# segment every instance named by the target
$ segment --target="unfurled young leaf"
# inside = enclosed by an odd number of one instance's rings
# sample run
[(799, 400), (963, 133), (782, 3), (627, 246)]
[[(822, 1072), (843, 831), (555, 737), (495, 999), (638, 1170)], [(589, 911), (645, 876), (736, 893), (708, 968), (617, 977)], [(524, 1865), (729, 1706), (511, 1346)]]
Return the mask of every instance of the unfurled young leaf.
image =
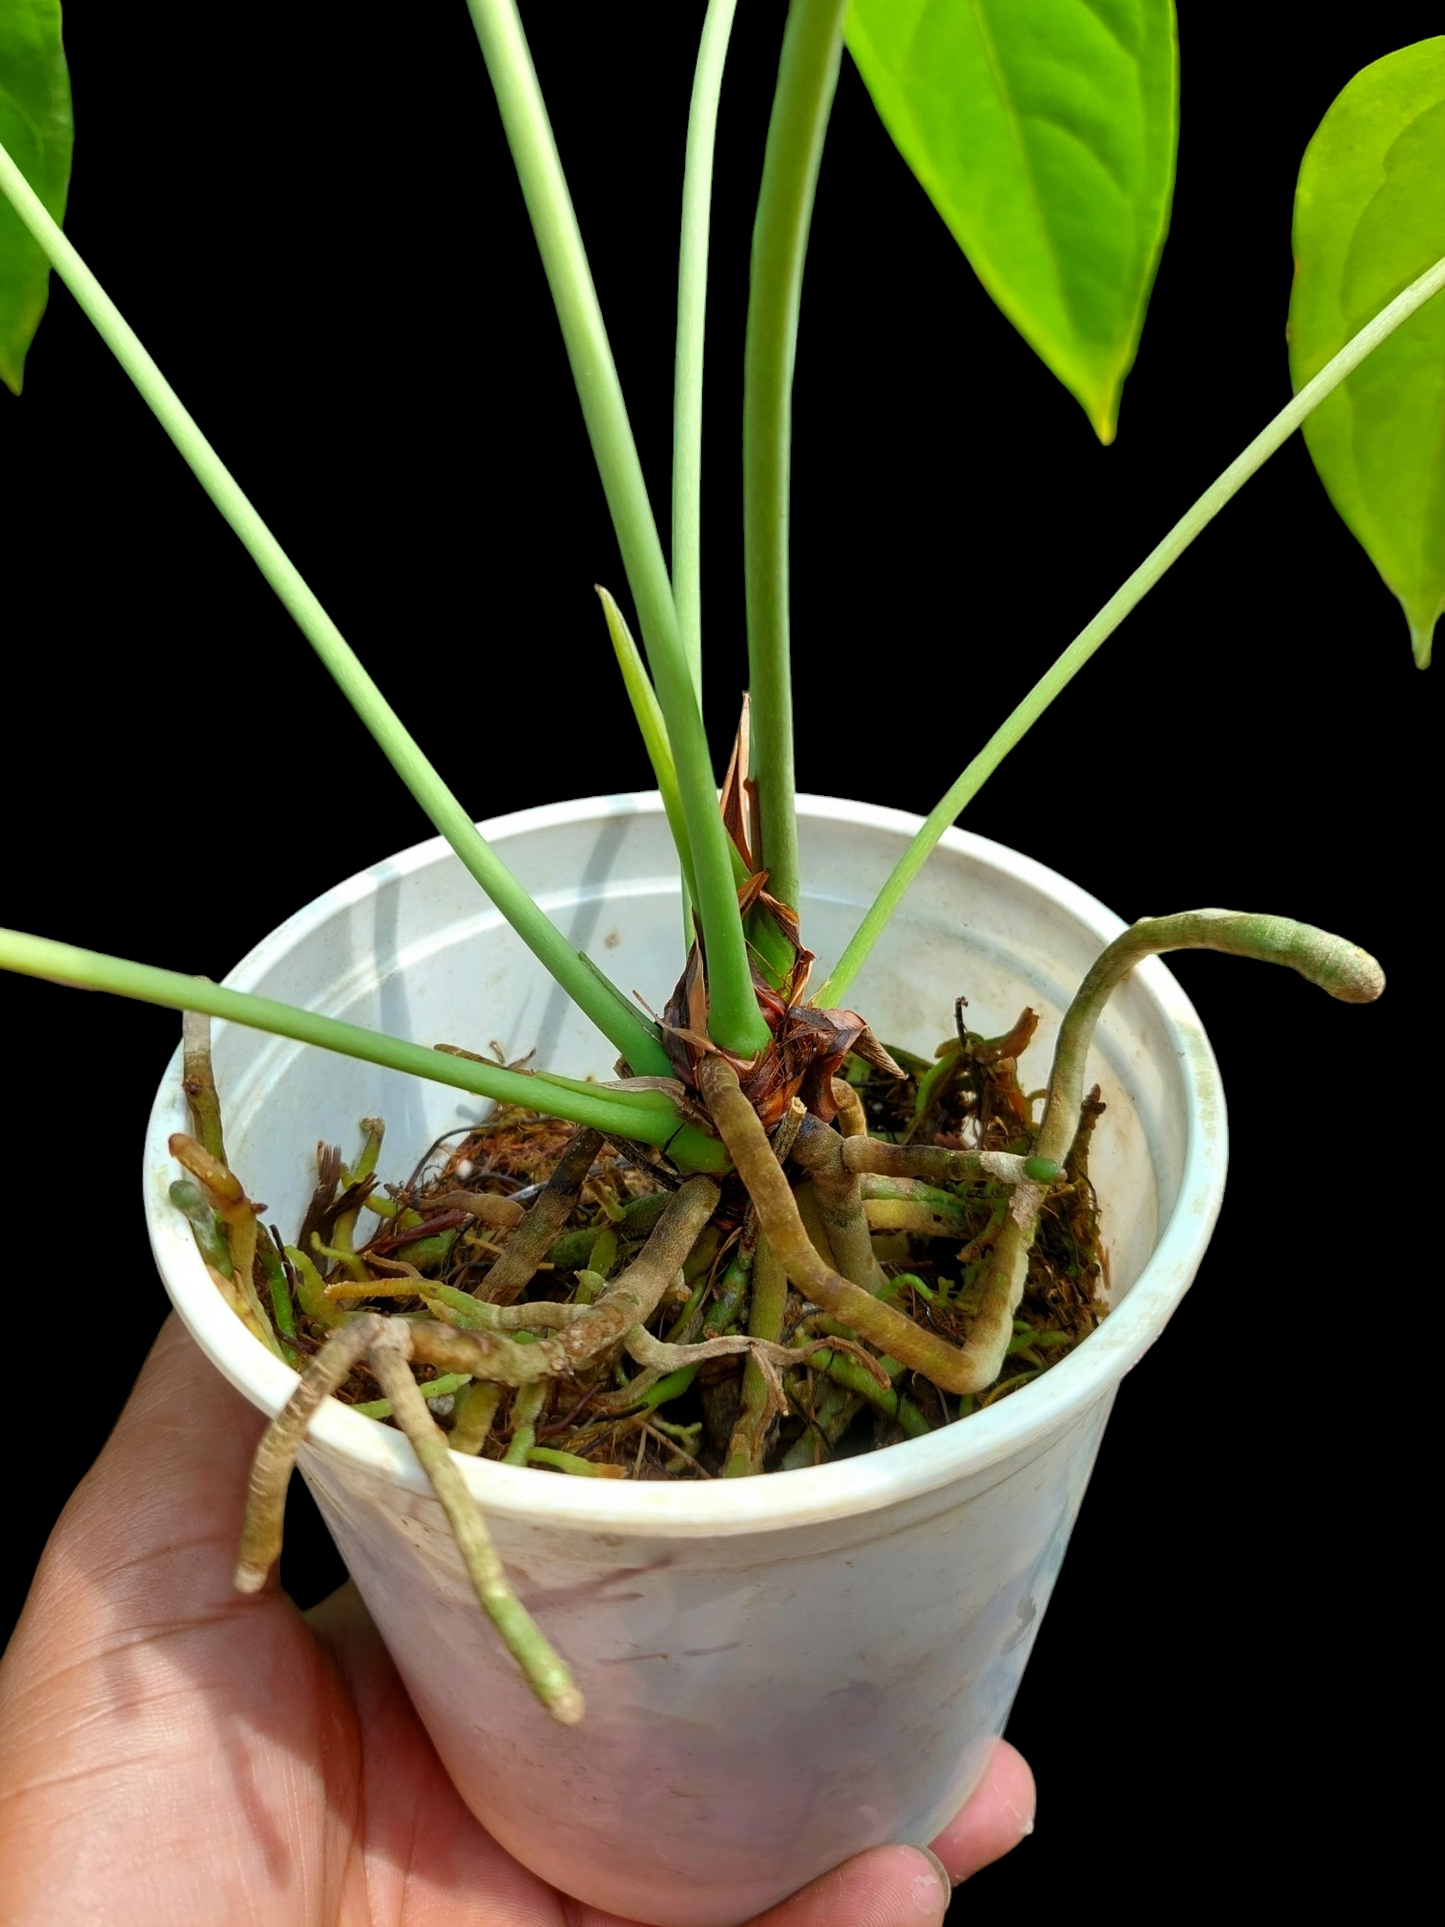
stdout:
[[(1370, 317), (1445, 254), (1445, 39), (1442, 35), (1403, 49), (1367, 66), (1336, 98), (1306, 150), (1299, 177), (1294, 216), (1295, 278), (1289, 312), (1291, 377), (1297, 391)], [(1304, 424), (1304, 440), (1332, 502), (1405, 609), (1417, 663), (1428, 666), (1435, 623), (1445, 605), (1445, 297), (1436, 296), (1395, 332), (1316, 409)]]
[(885, 125), (995, 302), (1084, 408), (1102, 443), (1114, 439), (1122, 383), (1133, 363), (1168, 224), (1178, 136), (1178, 45), (1172, 0), (851, 0), (846, 41)]
[[(55, 221), (63, 219), (69, 180), (73, 132), (69, 80), (61, 42), (60, 0), (0, 0), (0, 140)], [(25, 355), (45, 309), (49, 280), (49, 263), (7, 202), (0, 196), (0, 377), (16, 396), (21, 392)]]

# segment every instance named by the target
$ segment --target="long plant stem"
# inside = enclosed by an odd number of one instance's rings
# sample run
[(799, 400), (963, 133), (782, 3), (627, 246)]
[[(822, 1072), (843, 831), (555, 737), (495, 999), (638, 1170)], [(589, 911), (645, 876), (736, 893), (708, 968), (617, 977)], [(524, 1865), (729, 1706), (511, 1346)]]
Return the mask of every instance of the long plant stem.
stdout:
[(0, 930), (0, 968), (112, 993), (182, 1011), (196, 1011), (343, 1054), (501, 1102), (536, 1110), (632, 1140), (668, 1146), (673, 1159), (685, 1168), (715, 1171), (727, 1168), (724, 1148), (693, 1125), (684, 1125), (665, 1091), (613, 1089), (523, 1072), (429, 1048), (330, 1017), (189, 976), (123, 960), (19, 932)]
[(722, 78), (737, 0), (710, 0), (703, 23), (689, 112), (683, 184), (675, 362), (672, 512), (672, 584), (682, 646), (695, 691), (701, 701), (701, 597), (700, 584), (701, 456), (706, 298), (715, 138)]
[(753, 728), (753, 774), (758, 786), (763, 864), (770, 874), (770, 893), (792, 908), (799, 904), (800, 880), (795, 798), (789, 620), (789, 506), (792, 391), (803, 269), (821, 154), (841, 59), (844, 0), (792, 0), (784, 36), (753, 239), (744, 371), (744, 524), (746, 607)]
[(436, 829), (549, 973), (641, 1075), (665, 1075), (670, 1067), (656, 1030), (596, 968), (588, 966), (492, 850), (404, 725), (100, 284), (28, 186), (10, 156), (0, 146), (0, 187), (183, 457)]
[(825, 1007), (842, 1003), (853, 980), (921, 866), (947, 828), (1067, 684), (1229, 500), (1335, 388), (1400, 325), (1445, 287), (1445, 261), (1443, 257), (1379, 312), (1296, 395), (1196, 501), (1022, 700), (932, 811), (893, 870), (828, 979), (811, 995), (809, 1002)]
[(576, 217), (514, 0), (468, 0), (558, 317), (589, 436), (641, 626), (643, 640), (677, 769), (708, 962), (711, 1037), (726, 1050), (748, 1057), (765, 1048), (770, 1036), (754, 997), (743, 931), (702, 718), (681, 642), (673, 591)]

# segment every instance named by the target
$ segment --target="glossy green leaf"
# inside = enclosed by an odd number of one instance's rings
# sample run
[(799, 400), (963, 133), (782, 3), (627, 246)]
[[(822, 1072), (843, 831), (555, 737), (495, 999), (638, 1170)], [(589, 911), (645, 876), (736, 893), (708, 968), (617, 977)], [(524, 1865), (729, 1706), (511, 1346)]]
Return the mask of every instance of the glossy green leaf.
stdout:
[(851, 0), (846, 41), (890, 135), (999, 307), (1084, 408), (1101, 441), (1113, 441), (1123, 381), (1133, 363), (1168, 224), (1178, 133), (1178, 47), (1172, 0)]
[[(73, 132), (69, 80), (61, 40), (60, 0), (0, 0), (0, 140), (55, 221), (63, 219), (69, 181)], [(0, 197), (0, 377), (16, 396), (21, 392), (25, 356), (44, 311), (49, 289), (49, 263), (7, 202)]]
[[(1435, 37), (1393, 53), (1362, 70), (1336, 98), (1307, 148), (1300, 171), (1294, 218), (1295, 277), (1289, 315), (1291, 377), (1297, 391), (1376, 311), (1445, 254), (1445, 37)], [(1428, 666), (1435, 623), (1445, 607), (1445, 296), (1437, 296), (1385, 341), (1305, 422), (1304, 439), (1331, 501), (1404, 607), (1418, 664)]]

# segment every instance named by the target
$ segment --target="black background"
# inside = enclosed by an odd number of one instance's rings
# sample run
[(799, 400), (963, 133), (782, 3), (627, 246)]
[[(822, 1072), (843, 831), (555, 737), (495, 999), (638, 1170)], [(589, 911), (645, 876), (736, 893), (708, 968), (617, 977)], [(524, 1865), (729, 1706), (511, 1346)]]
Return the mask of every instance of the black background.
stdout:
[[(1376, 1010), (1336, 1007), (1292, 975), (1198, 956), (1176, 966), (1210, 1028), (1231, 1098), (1235, 1174), (1198, 1284), (1144, 1368), (1127, 1382), (1010, 1730), (1042, 1783), (1038, 1836), (971, 1893), (1026, 1907), (1069, 1890), (1154, 1905), (1305, 1888), (1326, 1829), (1330, 1887), (1363, 1870), (1375, 1831), (1373, 1757), (1386, 1689), (1376, 1649), (1404, 1584), (1392, 1500), (1410, 1478), (1399, 1414), (1417, 1251), (1412, 1182), (1429, 996), (1419, 884), (1434, 872), (1425, 795), (1439, 680), (1413, 669), (1401, 612), (1332, 511), (1297, 439), (1273, 460), (1113, 639), (968, 811), (967, 825), (1054, 865), (1128, 917), (1209, 902), (1277, 909), (1339, 928), (1383, 957), (1392, 984)], [(67, 25), (79, 131), (68, 231), (475, 815), (649, 782), (606, 651), (591, 584), (624, 585), (554, 323), (464, 8), (411, 9), (341, 36), (329, 10), (290, 11), (283, 37), (166, 0), (145, 9), (74, 9)], [(1434, 7), (1354, 8), (1306, 32), (1285, 8), (1217, 9), (1184, 7), (1182, 137), (1172, 232), (1114, 448), (1099, 448), (1081, 412), (994, 310), (890, 144), (845, 59), (813, 224), (797, 369), (792, 557), (796, 669), (824, 698), (799, 724), (799, 785), (920, 811), (1193, 497), (1285, 400), (1290, 201), (1299, 154), (1335, 94), (1362, 64), (1439, 28)], [(290, 909), (429, 830), (64, 290), (56, 288), (19, 403), (0, 395), (9, 752), (3, 764), (8, 923), (217, 977)], [(146, 1247), (136, 1179), (145, 1113), (176, 1028), (168, 1013), (4, 981), (12, 1360), (49, 1411), (43, 1454), (27, 1453), (0, 1616), (8, 1624), (52, 1518), (98, 1448), (166, 1308)], [(698, 7), (532, 10), (538, 59), (655, 500), (667, 501), (677, 198)], [(748, 237), (783, 9), (751, 0), (734, 35), (719, 138), (706, 437), (708, 723), (722, 755), (743, 677), (738, 433)], [(104, 1335), (82, 1351), (33, 1326), (49, 1296)], [(328, 1577), (307, 1523), (287, 1569), (302, 1596)]]

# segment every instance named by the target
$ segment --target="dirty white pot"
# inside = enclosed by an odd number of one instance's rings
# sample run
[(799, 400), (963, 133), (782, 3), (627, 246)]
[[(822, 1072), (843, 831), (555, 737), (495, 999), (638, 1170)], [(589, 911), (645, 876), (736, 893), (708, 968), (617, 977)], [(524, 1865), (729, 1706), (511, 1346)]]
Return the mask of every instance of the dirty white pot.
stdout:
[[(1063, 1556), (1118, 1382), (1157, 1336), (1194, 1275), (1220, 1205), (1226, 1129), (1216, 1066), (1191, 1005), (1156, 961), (1135, 972), (1108, 1007), (1090, 1066), (1109, 1107), (1092, 1147), (1116, 1307), (1096, 1335), (1035, 1384), (952, 1428), (841, 1464), (738, 1482), (628, 1485), (462, 1460), (519, 1593), (573, 1668), (588, 1705), (583, 1725), (563, 1730), (542, 1713), (475, 1604), (439, 1508), (401, 1435), (328, 1401), (313, 1426), (300, 1465), (453, 1780), (477, 1816), (512, 1853), (567, 1893), (658, 1927), (733, 1927), (866, 1845), (928, 1841), (967, 1796), (1006, 1717)], [(287, 921), (227, 981), (420, 1041), (491, 1045), (572, 1074), (611, 1074), (612, 1050), (545, 975), (437, 839), (351, 879)], [(884, 1038), (926, 1054), (950, 1031), (959, 993), (981, 1031), (1003, 1031), (1027, 1002), (1043, 1015), (1025, 1083), (1042, 1083), (1062, 1008), (1119, 919), (1054, 873), (987, 840), (949, 832), (850, 995)], [(313, 1182), (316, 1139), (353, 1144), (361, 1117), (383, 1115), (397, 1170), (479, 1108), (455, 1091), (225, 1025), (214, 1040), (230, 1158), (271, 1221), (294, 1231)], [(666, 824), (654, 796), (616, 796), (528, 811), (485, 826), (489, 839), (576, 945), (596, 956), (616, 983), (660, 1005), (680, 968), (678, 889)], [(172, 1298), (203, 1351), (257, 1407), (274, 1414), (295, 1380), (224, 1308), (169, 1197), (168, 1133), (187, 1124), (177, 1060), (157, 1097), (145, 1159), (151, 1238)], [(916, 826), (913, 817), (856, 803), (802, 799), (803, 934), (827, 968)]]

